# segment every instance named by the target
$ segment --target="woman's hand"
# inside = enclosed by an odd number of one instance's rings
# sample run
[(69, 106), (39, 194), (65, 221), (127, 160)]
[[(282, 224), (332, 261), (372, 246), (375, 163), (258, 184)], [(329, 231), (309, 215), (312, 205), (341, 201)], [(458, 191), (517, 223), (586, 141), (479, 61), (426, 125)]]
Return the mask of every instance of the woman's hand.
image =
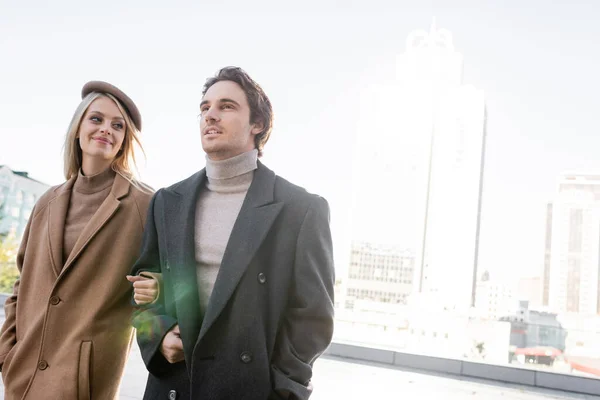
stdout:
[(139, 305), (144, 305), (149, 304), (155, 301), (158, 296), (159, 292), (159, 285), (158, 280), (153, 277), (149, 277), (140, 275), (132, 276), (127, 274), (126, 279), (133, 284), (134, 292), (134, 301)]

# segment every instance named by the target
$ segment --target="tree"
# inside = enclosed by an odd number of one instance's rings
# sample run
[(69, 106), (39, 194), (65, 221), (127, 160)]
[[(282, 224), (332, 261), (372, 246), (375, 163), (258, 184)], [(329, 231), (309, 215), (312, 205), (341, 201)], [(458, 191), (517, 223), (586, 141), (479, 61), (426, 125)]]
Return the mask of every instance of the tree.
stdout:
[(18, 247), (14, 241), (9, 239), (4, 239), (0, 245), (0, 293), (11, 293), (13, 286), (19, 275), (16, 265), (16, 255)]
[(5, 218), (5, 212), (6, 206), (5, 208), (6, 201), (4, 201), (0, 203), (0, 244), (7, 236), (8, 232), (4, 230), (3, 229), (2, 223), (4, 218)]
[[(11, 293), (14, 283), (19, 275), (16, 265), (16, 258), (18, 246), (15, 240), (9, 236), (8, 236), (6, 232), (0, 232), (0, 293)], [(0, 206), (0, 227), (2, 224), (2, 220), (4, 216), (1, 204)]]

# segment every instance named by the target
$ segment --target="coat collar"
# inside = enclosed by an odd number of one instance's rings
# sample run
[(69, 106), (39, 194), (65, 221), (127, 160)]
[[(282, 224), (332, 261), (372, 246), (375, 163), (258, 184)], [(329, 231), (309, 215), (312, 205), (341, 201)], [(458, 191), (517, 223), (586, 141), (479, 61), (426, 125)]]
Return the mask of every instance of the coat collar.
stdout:
[(111, 191), (107, 197), (92, 217), (81, 233), (72, 250), (67, 260), (63, 260), (63, 240), (65, 223), (73, 187), (76, 177), (71, 178), (64, 184), (55, 189), (56, 196), (49, 202), (48, 235), (50, 253), (52, 267), (57, 277), (65, 273), (98, 232), (111, 218), (119, 206), (121, 199), (129, 194), (131, 183), (124, 177), (118, 173), (115, 176)]

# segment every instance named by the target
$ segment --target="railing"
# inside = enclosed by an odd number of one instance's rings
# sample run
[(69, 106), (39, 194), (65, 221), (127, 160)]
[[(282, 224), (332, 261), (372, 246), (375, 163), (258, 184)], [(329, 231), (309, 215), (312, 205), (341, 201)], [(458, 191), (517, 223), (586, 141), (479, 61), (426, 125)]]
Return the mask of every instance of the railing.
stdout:
[[(510, 322), (451, 317), (437, 321), (429, 319), (413, 321), (400, 318), (390, 319), (384, 323), (371, 316), (358, 320), (347, 314), (338, 318), (335, 326), (334, 341), (354, 346), (460, 361), (474, 362), (500, 366), (593, 378), (600, 378), (600, 332), (590, 329), (566, 329), (566, 335), (561, 342), (559, 332), (551, 333), (562, 328), (540, 324), (530, 324), (520, 336), (526, 335), (530, 331), (529, 339), (521, 343), (512, 330)], [(539, 336), (540, 329), (545, 335)]]
[(520, 385), (525, 385), (540, 388), (592, 395), (600, 394), (600, 380), (566, 374), (562, 374), (512, 366), (509, 367), (491, 364), (407, 353), (385, 349), (381, 349), (340, 342), (336, 340), (329, 347), (326, 354), (332, 357), (372, 362), (391, 366), (397, 368), (447, 374), (463, 377), (482, 379)]

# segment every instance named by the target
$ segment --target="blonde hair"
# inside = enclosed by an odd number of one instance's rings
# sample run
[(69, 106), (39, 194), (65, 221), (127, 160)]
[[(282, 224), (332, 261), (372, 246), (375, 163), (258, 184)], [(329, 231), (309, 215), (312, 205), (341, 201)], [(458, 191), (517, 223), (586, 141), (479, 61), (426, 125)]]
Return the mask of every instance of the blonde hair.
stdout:
[(137, 171), (137, 167), (135, 157), (135, 145), (138, 145), (145, 157), (145, 153), (139, 138), (140, 132), (135, 126), (129, 114), (124, 107), (113, 95), (106, 93), (92, 92), (83, 99), (76, 110), (69, 125), (66, 135), (64, 146), (64, 176), (68, 180), (77, 175), (82, 165), (82, 152), (78, 138), (78, 132), (83, 118), (87, 110), (93, 101), (102, 96), (110, 99), (115, 103), (125, 120), (126, 126), (126, 130), (122, 146), (111, 164), (111, 169), (120, 174), (134, 186), (140, 190), (146, 192), (151, 189), (135, 178), (133, 168)]

